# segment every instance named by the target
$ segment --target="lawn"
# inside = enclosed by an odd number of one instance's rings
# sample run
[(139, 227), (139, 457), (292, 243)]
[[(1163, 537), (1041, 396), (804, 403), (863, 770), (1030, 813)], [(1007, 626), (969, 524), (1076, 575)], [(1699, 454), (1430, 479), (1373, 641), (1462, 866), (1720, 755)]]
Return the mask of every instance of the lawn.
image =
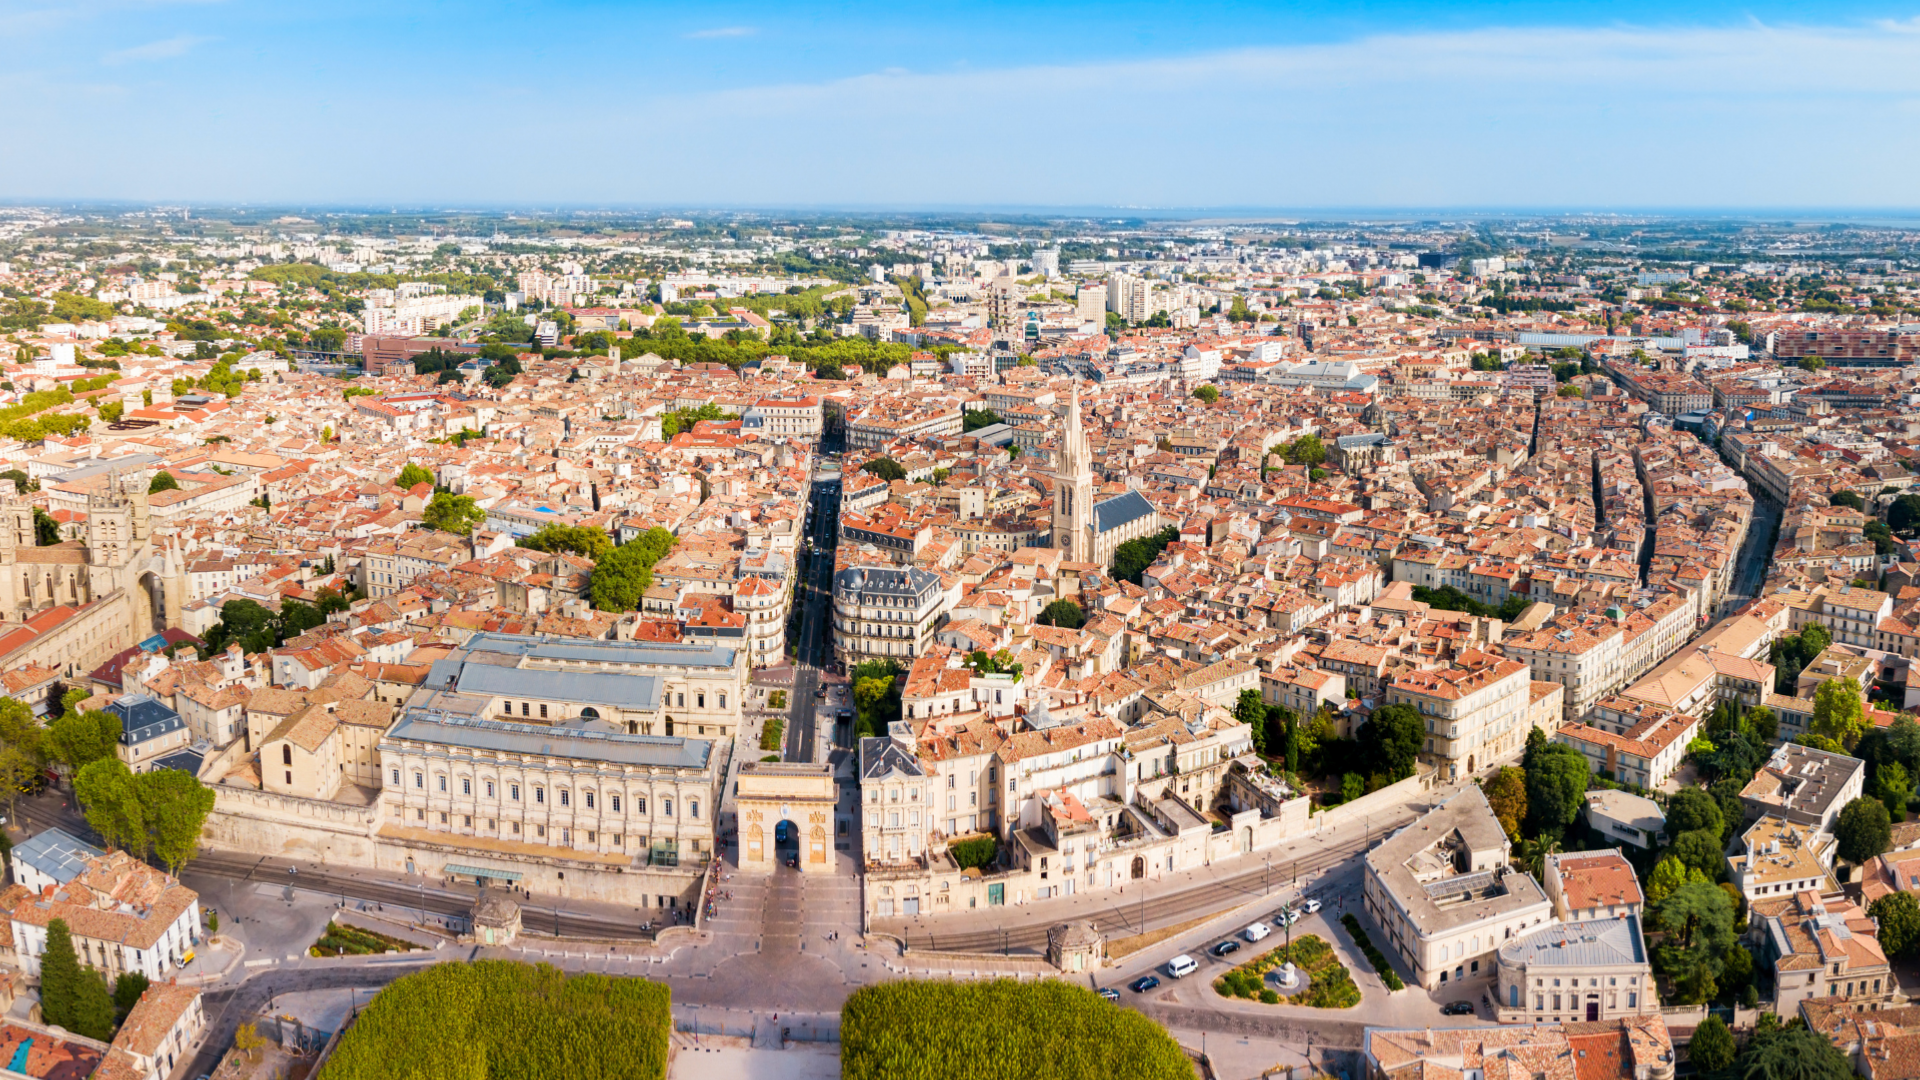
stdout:
[(310, 955), (317, 957), (380, 954), (390, 952), (403, 952), (421, 948), (416, 944), (352, 926), (332, 922), (323, 932), (322, 936), (309, 950)]
[[(1304, 935), (1294, 939), (1291, 946), (1283, 945), (1241, 964), (1214, 981), (1213, 988), (1222, 996), (1257, 1000), (1267, 1004), (1293, 1004), (1319, 1008), (1342, 1009), (1358, 1005), (1360, 993), (1347, 968), (1340, 962), (1330, 944), (1316, 935)], [(1265, 975), (1290, 960), (1308, 984), (1290, 995), (1283, 994), (1265, 979)]]

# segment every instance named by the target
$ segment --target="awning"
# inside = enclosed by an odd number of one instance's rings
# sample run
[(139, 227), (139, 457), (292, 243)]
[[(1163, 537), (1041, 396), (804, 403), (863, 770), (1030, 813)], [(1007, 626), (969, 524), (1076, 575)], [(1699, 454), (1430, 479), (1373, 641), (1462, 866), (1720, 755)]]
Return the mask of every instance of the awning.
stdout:
[(455, 876), (466, 876), (480, 878), (492, 878), (509, 882), (516, 882), (522, 879), (522, 874), (517, 872), (475, 867), (453, 864), (447, 864), (444, 868), (445, 873)]

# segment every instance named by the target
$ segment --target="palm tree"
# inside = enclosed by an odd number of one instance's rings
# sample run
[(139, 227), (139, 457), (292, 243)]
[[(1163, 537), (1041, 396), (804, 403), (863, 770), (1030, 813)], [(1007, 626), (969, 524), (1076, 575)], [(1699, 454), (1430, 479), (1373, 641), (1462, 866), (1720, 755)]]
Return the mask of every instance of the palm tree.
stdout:
[(1544, 869), (1547, 856), (1558, 854), (1562, 851), (1562, 844), (1560, 840), (1537, 839), (1520, 841), (1512, 860), (1540, 880), (1544, 880), (1545, 876)]

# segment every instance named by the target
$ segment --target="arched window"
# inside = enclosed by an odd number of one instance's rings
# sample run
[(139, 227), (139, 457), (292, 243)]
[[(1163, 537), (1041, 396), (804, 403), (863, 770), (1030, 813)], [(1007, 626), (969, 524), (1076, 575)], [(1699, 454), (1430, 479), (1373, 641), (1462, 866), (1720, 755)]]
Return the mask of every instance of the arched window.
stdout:
[(282, 747), (283, 753), (283, 765), (289, 765), (293, 764), (291, 750), (291, 744), (287, 743), (283, 743)]

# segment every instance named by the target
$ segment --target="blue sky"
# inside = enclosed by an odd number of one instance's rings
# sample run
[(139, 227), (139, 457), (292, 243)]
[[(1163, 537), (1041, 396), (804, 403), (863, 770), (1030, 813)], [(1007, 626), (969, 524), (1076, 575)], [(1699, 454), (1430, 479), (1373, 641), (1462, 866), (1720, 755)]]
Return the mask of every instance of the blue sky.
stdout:
[(324, 204), (786, 206), (1082, 206), (1330, 208), (1913, 208), (1920, 197), (1920, 7), (1636, 2), (1258, 4), (737, 4), (325, 2), (300, 4), (229, 0), (0, 0), (0, 137), (9, 148), (0, 197)]

